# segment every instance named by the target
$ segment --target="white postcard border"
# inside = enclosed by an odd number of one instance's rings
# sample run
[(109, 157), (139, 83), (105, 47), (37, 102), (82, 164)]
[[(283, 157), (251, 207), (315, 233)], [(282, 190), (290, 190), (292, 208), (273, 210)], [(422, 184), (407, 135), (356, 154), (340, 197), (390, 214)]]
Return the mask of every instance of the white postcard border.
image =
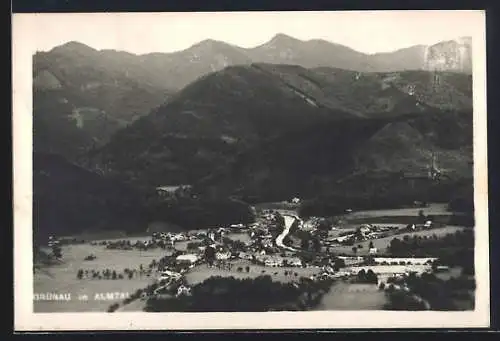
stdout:
[[(475, 312), (463, 312), (316, 311), (304, 312), (234, 313), (89, 313), (33, 313), (32, 230), (32, 56), (35, 51), (34, 41), (38, 27), (31, 25), (31, 18), (39, 14), (14, 14), (12, 21), (13, 111), (14, 235), (14, 273), (15, 331), (95, 330), (175, 330), (198, 329), (281, 329), (342, 328), (457, 328), (489, 326), (489, 268), (487, 150), (486, 105), (486, 54), (485, 11), (471, 11), (466, 15), (469, 21), (463, 22), (463, 11), (453, 11), (462, 13), (462, 19), (457, 20), (457, 25), (469, 25), (475, 29), (472, 35), (473, 57), (474, 129), (474, 195), (476, 222), (475, 262), (477, 283)], [(401, 15), (412, 15), (406, 11)]]

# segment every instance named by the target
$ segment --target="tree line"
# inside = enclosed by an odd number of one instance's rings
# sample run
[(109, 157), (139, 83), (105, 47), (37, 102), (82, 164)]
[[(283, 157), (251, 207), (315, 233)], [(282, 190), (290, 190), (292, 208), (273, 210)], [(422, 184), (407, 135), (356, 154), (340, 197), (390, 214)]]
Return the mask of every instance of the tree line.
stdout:
[[(385, 308), (388, 310), (439, 310), (443, 311), (474, 310), (474, 293), (476, 286), (475, 280), (462, 276), (445, 280), (438, 278), (434, 273), (424, 273), (419, 276), (413, 273), (404, 278), (388, 281), (389, 289), (387, 292), (389, 301)], [(409, 289), (408, 291), (396, 290), (394, 285), (405, 286)], [(463, 304), (457, 304), (457, 302), (466, 302), (467, 307), (465, 309)]]
[(462, 267), (464, 273), (469, 274), (474, 274), (474, 230), (465, 229), (454, 233), (449, 233), (442, 237), (438, 238), (436, 234), (429, 236), (419, 236), (415, 235), (412, 237), (406, 235), (401, 239), (397, 238), (393, 238), (389, 245), (388, 250), (392, 256), (399, 257), (438, 257), (440, 264), (451, 266), (458, 266)]
[(322, 296), (330, 286), (332, 282), (316, 282), (302, 278), (298, 283), (284, 283), (272, 281), (271, 276), (260, 276), (255, 278), (236, 279), (232, 277), (210, 277), (203, 282), (192, 287), (190, 296), (182, 296), (170, 298), (157, 298), (153, 297), (148, 300), (145, 311), (154, 312), (262, 312), (273, 310), (307, 310), (318, 304)]

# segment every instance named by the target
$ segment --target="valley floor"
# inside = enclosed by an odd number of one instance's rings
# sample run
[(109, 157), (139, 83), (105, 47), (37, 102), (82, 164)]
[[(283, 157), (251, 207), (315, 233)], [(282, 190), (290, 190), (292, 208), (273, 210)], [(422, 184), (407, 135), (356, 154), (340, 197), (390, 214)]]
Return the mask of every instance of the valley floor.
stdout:
[[(38, 268), (34, 274), (34, 290), (35, 296), (42, 294), (70, 294), (71, 298), (67, 300), (34, 300), (34, 312), (64, 312), (105, 311), (113, 304), (119, 304), (117, 311), (142, 311), (148, 300), (139, 298), (123, 304), (124, 299), (131, 296), (137, 291), (158, 282), (160, 274), (157, 268), (140, 274), (139, 269), (146, 269), (153, 260), (157, 262), (162, 258), (174, 251), (189, 253), (188, 244), (199, 240), (193, 240), (175, 242), (175, 250), (167, 250), (160, 248), (142, 251), (135, 248), (128, 250), (118, 250), (108, 249), (100, 243), (104, 240), (94, 240), (90, 243), (67, 245), (62, 248), (63, 260), (61, 264)], [(224, 262), (232, 267), (216, 266), (211, 268), (204, 262), (187, 270), (183, 277), (187, 286), (194, 286), (212, 277), (254, 278), (268, 274), (273, 281), (288, 282), (296, 282), (305, 277), (313, 279), (325, 271), (323, 267), (310, 264), (302, 267), (270, 266), (243, 259), (231, 259)], [(339, 277), (322, 299), (316, 310), (381, 310), (387, 302), (387, 295), (374, 284), (353, 283)], [(355, 274), (361, 269), (374, 271), (379, 277), (379, 283), (386, 282), (391, 273), (402, 273), (414, 271), (421, 274), (430, 270), (430, 264), (422, 265), (376, 265), (368, 266), (346, 259), (346, 268), (340, 272)], [(363, 241), (356, 243), (357, 249), (354, 253), (352, 246), (336, 245), (328, 248), (335, 254), (344, 254), (361, 258), (369, 254), (368, 244), (372, 241), (380, 256), (388, 256), (387, 248), (394, 235), (389, 237)], [(418, 215), (417, 209), (355, 212), (347, 215), (348, 224), (343, 228), (331, 231), (329, 237), (338, 235), (340, 231), (346, 231), (356, 225), (356, 220), (384, 216), (393, 217)], [(465, 229), (460, 226), (446, 226), (423, 231), (409, 232), (401, 230), (396, 236), (401, 239), (405, 236), (422, 235), (435, 235), (439, 237)], [(119, 275), (114, 279), (100, 279), (89, 276), (77, 277), (78, 271), (103, 271), (107, 269), (114, 270)], [(247, 232), (234, 232), (226, 235), (232, 240), (249, 245), (254, 241)], [(438, 274), (438, 278), (446, 280), (460, 276), (461, 270), (455, 268), (447, 272)], [(139, 241), (143, 242), (151, 240), (150, 236), (108, 239), (108, 242), (123, 240), (128, 240), (132, 243)], [(425, 211), (444, 215), (444, 206), (434, 205)], [(126, 269), (138, 271), (136, 275), (128, 278)], [(89, 254), (95, 255), (95, 260), (84, 260)], [(290, 214), (295, 213), (287, 208), (283, 213)], [(285, 220), (288, 227), (294, 219)], [(285, 229), (283, 235), (289, 231)], [(196, 232), (207, 232), (200, 230)]]

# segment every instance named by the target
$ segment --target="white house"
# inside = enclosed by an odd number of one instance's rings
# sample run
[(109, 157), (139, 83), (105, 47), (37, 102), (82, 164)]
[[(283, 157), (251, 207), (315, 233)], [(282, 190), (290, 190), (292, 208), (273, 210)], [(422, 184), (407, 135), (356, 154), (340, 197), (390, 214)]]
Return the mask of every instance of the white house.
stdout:
[(160, 280), (169, 279), (177, 279), (181, 277), (182, 275), (179, 273), (167, 270), (165, 270), (160, 273)]
[(226, 260), (230, 258), (231, 254), (230, 252), (217, 252), (216, 255), (216, 259), (219, 260)]
[(335, 239), (334, 240), (340, 243), (341, 243), (347, 240), (353, 236), (354, 235), (349, 234), (351, 235), (347, 235), (339, 237), (338, 237)]
[(299, 204), (300, 203), (300, 199), (296, 197), (295, 197), (290, 201), (295, 204)]
[(264, 261), (265, 265), (268, 266), (274, 267), (281, 266), (283, 262), (282, 258), (274, 257), (273, 258), (269, 258)]
[(302, 262), (300, 258), (291, 258), (287, 260), (288, 264), (291, 266), (295, 266), (300, 267), (302, 266)]
[(190, 295), (191, 293), (191, 288), (187, 287), (183, 285), (182, 285), (178, 288), (177, 292), (177, 296), (186, 295)]
[(360, 232), (364, 234), (369, 233), (371, 230), (371, 226), (367, 224), (366, 225), (362, 225), (360, 228)]
[(171, 239), (177, 241), (183, 241), (187, 240), (187, 237), (185, 235), (178, 233), (180, 234), (174, 234), (170, 236)]
[(195, 263), (199, 260), (199, 256), (195, 254), (186, 254), (184, 255), (180, 255), (176, 258), (176, 262), (182, 264), (190, 264), (190, 265)]
[(240, 252), (238, 255), (239, 258), (242, 259), (250, 260), (252, 259), (252, 255), (249, 254), (244, 252)]

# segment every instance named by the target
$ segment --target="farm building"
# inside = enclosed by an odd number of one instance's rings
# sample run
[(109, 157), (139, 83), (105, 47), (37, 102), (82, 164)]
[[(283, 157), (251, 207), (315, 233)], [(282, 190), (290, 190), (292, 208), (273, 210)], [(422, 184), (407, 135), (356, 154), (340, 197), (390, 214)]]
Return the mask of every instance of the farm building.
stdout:
[(366, 234), (371, 232), (372, 228), (370, 225), (366, 224), (364, 225), (362, 225), (359, 230), (362, 234)]
[(287, 259), (287, 263), (291, 266), (295, 266), (299, 267), (302, 266), (302, 262), (300, 258), (289, 258), (291, 259)]
[(195, 254), (183, 254), (185, 255), (180, 255), (176, 258), (176, 262), (179, 264), (187, 264), (191, 265), (195, 263), (199, 260), (199, 256)]
[(181, 274), (179, 273), (167, 270), (165, 270), (161, 272), (160, 277), (161, 280), (165, 279), (176, 278), (180, 278), (181, 276)]
[(191, 288), (187, 287), (183, 285), (182, 285), (178, 288), (177, 292), (177, 296), (186, 295), (190, 295), (191, 293)]
[(362, 261), (363, 259), (363, 257), (361, 256), (338, 256), (337, 258), (341, 259), (345, 261)]
[(376, 263), (380, 263), (379, 264), (384, 262), (389, 264), (393, 263), (397, 263), (399, 264), (403, 262), (406, 264), (410, 263), (416, 265), (421, 265), (430, 264), (438, 258), (429, 257), (427, 258), (402, 258), (382, 257), (377, 257), (373, 259)]
[(282, 265), (283, 263), (283, 259), (279, 257), (270, 257), (272, 258), (267, 258), (264, 262), (266, 266), (277, 267)]
[(164, 197), (172, 197), (178, 193), (182, 195), (188, 193), (191, 188), (191, 186), (187, 185), (174, 185), (172, 186), (160, 186), (156, 188), (156, 191), (159, 196)]
[(219, 260), (226, 260), (230, 258), (231, 257), (231, 253), (229, 252), (217, 252), (216, 255), (216, 259)]
[(239, 258), (248, 260), (252, 260), (253, 258), (254, 257), (250, 254), (244, 252), (240, 252), (238, 256)]

